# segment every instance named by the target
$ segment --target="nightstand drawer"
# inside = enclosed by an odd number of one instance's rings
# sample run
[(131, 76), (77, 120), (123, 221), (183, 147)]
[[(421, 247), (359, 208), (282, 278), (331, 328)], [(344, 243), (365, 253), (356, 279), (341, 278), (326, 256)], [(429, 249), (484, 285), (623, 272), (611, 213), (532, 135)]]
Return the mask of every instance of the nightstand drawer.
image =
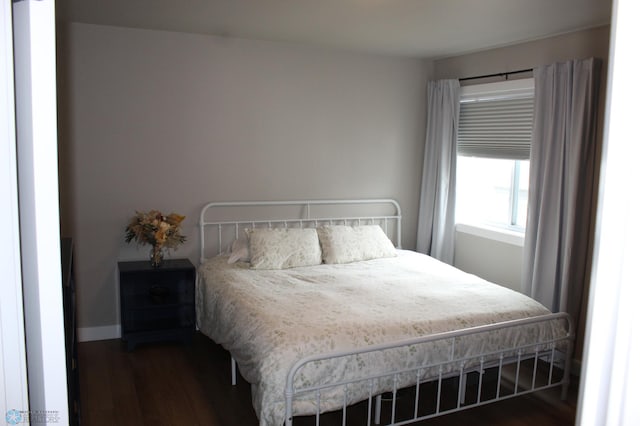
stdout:
[(131, 308), (156, 307), (160, 305), (169, 305), (190, 304), (194, 297), (194, 288), (190, 276), (186, 276), (183, 272), (170, 271), (164, 274), (149, 274), (141, 273), (129, 274), (121, 284), (121, 296), (123, 299), (123, 307), (127, 309)]
[(191, 329), (195, 326), (193, 311), (193, 306), (189, 305), (174, 307), (160, 307), (156, 309), (139, 309), (127, 310), (124, 314), (122, 328), (124, 332), (135, 332), (181, 328), (186, 328)]

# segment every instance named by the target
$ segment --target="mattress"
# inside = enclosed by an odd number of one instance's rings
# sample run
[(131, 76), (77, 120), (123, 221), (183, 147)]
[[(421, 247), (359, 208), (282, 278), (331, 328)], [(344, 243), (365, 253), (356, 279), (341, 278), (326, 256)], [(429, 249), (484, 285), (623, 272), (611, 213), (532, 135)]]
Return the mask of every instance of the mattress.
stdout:
[[(225, 256), (212, 258), (200, 266), (197, 294), (197, 317), (200, 330), (231, 353), (237, 362), (241, 374), (251, 384), (253, 404), (262, 426), (283, 425), (285, 413), (284, 387), (288, 370), (298, 359), (308, 355), (359, 348), (371, 345), (522, 318), (549, 314), (548, 310), (536, 301), (519, 293), (463, 272), (428, 256), (398, 249), (398, 256), (339, 265), (321, 265), (281, 270), (254, 270), (246, 263), (228, 264)], [(402, 351), (365, 359), (326, 361), (324, 365), (314, 365), (302, 372), (295, 380), (316, 383), (337, 376), (347, 378), (380, 370), (380, 363), (407, 366), (425, 357), (446, 357), (447, 348), (432, 348), (432, 354)], [(342, 407), (343, 396), (328, 392), (319, 398), (322, 412)], [(294, 414), (308, 414), (315, 411), (316, 400), (311, 396), (294, 404)], [(528, 337), (520, 330), (508, 330), (499, 339), (508, 339), (517, 344)], [(485, 337), (461, 347), (462, 351), (473, 352), (475, 345), (487, 345)], [(349, 397), (349, 404), (365, 397), (366, 389)], [(374, 391), (383, 391), (389, 386), (379, 382)]]

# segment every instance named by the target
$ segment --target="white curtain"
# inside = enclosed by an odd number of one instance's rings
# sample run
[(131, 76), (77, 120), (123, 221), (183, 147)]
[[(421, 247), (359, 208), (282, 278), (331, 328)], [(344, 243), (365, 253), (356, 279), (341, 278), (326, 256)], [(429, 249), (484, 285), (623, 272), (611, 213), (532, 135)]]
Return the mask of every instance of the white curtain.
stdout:
[(528, 215), (524, 251), (523, 288), (525, 292), (555, 312), (566, 311), (577, 321), (580, 309), (590, 256), (589, 246), (593, 209), (597, 146), (596, 130), (600, 61), (593, 58), (585, 60), (576, 60), (539, 67), (534, 70), (535, 88), (535, 99), (533, 132), (531, 149)]
[(417, 235), (417, 251), (430, 255), (452, 265), (454, 252), (455, 187), (456, 165), (456, 147), (459, 111), (459, 80), (429, 81), (427, 91), (427, 125)]

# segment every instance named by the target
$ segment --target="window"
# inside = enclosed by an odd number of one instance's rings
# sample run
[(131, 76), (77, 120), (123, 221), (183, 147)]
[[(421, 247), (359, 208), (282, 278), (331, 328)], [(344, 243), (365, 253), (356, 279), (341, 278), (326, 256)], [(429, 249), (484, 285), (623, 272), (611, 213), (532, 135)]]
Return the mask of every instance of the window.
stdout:
[(461, 91), (460, 121), (459, 125), (456, 192), (456, 223), (502, 228), (523, 233), (526, 225), (529, 169), (529, 157), (533, 110), (533, 79), (519, 80), (463, 87)]
[(457, 169), (456, 214), (456, 223), (462, 223), (507, 228), (523, 232), (526, 225), (529, 161), (521, 160), (469, 157), (459, 155)]

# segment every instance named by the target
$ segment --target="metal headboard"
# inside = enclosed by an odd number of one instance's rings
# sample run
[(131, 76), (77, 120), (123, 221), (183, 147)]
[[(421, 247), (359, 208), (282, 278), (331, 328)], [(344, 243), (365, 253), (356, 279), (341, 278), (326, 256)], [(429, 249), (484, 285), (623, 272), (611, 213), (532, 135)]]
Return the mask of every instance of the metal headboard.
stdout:
[[(401, 209), (399, 203), (392, 199), (343, 199), (339, 200), (317, 200), (214, 202), (206, 204), (202, 209), (200, 215), (200, 262), (207, 260), (207, 253), (221, 254), (233, 240), (239, 237), (245, 228), (258, 227), (275, 227), (279, 228), (296, 227), (315, 227), (327, 224), (345, 224), (349, 225), (366, 224), (379, 224), (392, 241), (394, 241), (397, 248), (401, 248)], [(223, 213), (234, 215), (230, 219), (225, 217)], [(333, 210), (342, 214), (332, 214)], [(269, 216), (265, 213), (269, 209)]]

